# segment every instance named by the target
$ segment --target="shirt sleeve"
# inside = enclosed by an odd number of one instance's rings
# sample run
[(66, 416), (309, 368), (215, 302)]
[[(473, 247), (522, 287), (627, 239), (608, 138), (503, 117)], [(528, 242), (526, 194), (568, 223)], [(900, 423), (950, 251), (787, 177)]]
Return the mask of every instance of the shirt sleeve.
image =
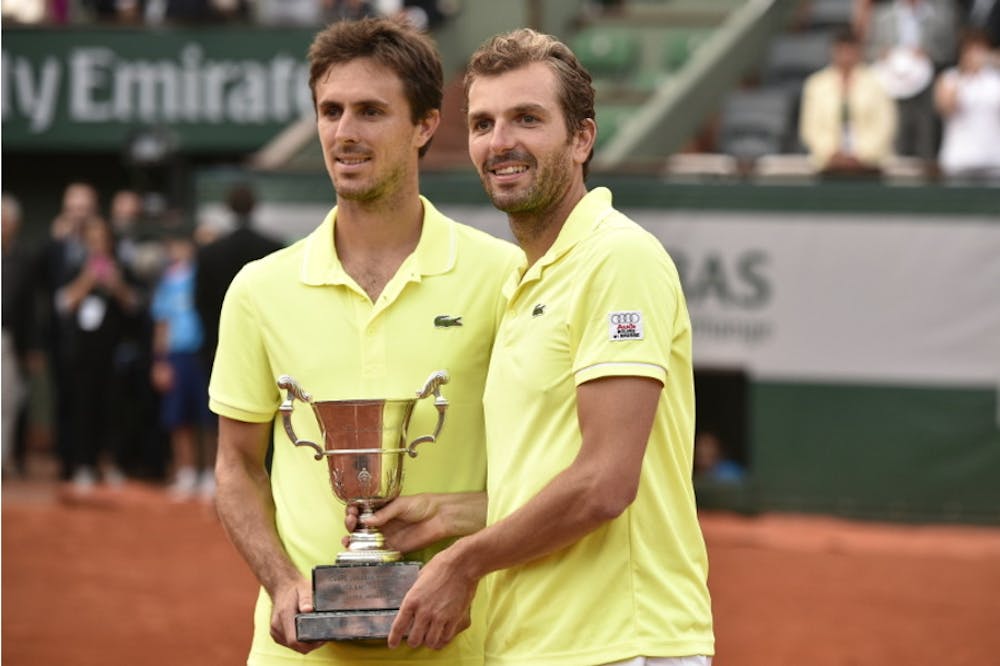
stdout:
[(273, 419), (280, 401), (280, 395), (271, 367), (265, 343), (266, 332), (260, 320), (258, 304), (253, 296), (252, 279), (248, 268), (244, 268), (234, 279), (224, 299), (220, 319), (219, 337), (209, 389), (210, 409), (219, 415), (246, 422), (263, 423)]
[(627, 376), (646, 377), (665, 383), (676, 322), (681, 311), (680, 285), (676, 270), (659, 241), (637, 228), (613, 229), (593, 240), (587, 274), (582, 276), (575, 296), (570, 335), (573, 348), (573, 371), (576, 386), (606, 376)]

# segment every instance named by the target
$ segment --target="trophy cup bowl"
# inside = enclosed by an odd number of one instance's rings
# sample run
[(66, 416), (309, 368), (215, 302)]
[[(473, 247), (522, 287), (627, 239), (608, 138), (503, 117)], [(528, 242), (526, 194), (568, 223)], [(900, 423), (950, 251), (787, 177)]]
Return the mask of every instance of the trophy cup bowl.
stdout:
[[(279, 409), (286, 434), (295, 445), (312, 448), (316, 461), (326, 459), (332, 492), (345, 505), (358, 507), (358, 526), (351, 534), (347, 550), (337, 554), (334, 565), (320, 565), (313, 569), (314, 613), (298, 614), (296, 622), (299, 640), (355, 640), (385, 637), (403, 597), (416, 578), (420, 565), (416, 562), (401, 562), (401, 553), (385, 546), (384, 535), (377, 529), (364, 524), (374, 511), (398, 497), (402, 485), (405, 457), (416, 457), (418, 444), (436, 441), (442, 428), (448, 403), (439, 388), (449, 381), (448, 372), (442, 370), (432, 373), (414, 398), (317, 401), (290, 376), (282, 375), (278, 380), (278, 387), (288, 392)], [(418, 401), (433, 394), (438, 416), (433, 434), (420, 436), (407, 444), (407, 432), (414, 407)], [(296, 400), (309, 404), (321, 429), (323, 445), (300, 438), (295, 433), (291, 418)]]

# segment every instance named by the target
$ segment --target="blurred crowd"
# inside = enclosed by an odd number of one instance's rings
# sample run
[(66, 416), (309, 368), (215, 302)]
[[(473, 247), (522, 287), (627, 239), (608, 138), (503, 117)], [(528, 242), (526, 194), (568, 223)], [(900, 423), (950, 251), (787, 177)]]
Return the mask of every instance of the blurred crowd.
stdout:
[(281, 248), (281, 244), (253, 230), (254, 192), (245, 185), (235, 185), (227, 196), (233, 230), (227, 233), (205, 225), (194, 230), (177, 211), (159, 210), (156, 199), (125, 188), (115, 193), (105, 216), (96, 189), (84, 181), (66, 185), (60, 210), (42, 241), (29, 244), (22, 236), (23, 211), (17, 197), (4, 193), (2, 211), (3, 448), (2, 469), (5, 477), (26, 473), (30, 455), (41, 451), (58, 459), (59, 475), (76, 494), (90, 493), (99, 483), (118, 487), (131, 477), (168, 482), (170, 492), (176, 499), (211, 498), (214, 492), (214, 419), (207, 409), (207, 383), (217, 336), (218, 317), (225, 291), (236, 272), (247, 262)]
[(457, 0), (4, 0), (2, 8), (4, 20), (21, 24), (76, 25), (92, 23), (117, 25), (152, 26), (167, 24), (241, 23), (274, 26), (318, 26), (335, 20), (359, 18), (367, 16), (398, 16), (407, 20), (420, 29), (433, 30), (457, 11)]
[(817, 170), (831, 176), (877, 175), (889, 160), (899, 156), (916, 159), (931, 175), (958, 182), (1000, 182), (1000, 0), (854, 0), (852, 23), (834, 35), (829, 65), (809, 77), (803, 86), (799, 119), (799, 135)]

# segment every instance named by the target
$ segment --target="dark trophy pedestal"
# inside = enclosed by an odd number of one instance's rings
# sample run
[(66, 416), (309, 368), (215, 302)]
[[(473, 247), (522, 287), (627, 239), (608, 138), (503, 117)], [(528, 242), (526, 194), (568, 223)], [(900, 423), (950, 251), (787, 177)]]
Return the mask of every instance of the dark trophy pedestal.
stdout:
[(298, 641), (350, 640), (369, 640), (386, 638), (405, 595), (416, 579), (420, 568), (420, 562), (393, 562), (372, 564), (325, 565), (313, 568), (314, 612), (296, 615), (296, 629)]

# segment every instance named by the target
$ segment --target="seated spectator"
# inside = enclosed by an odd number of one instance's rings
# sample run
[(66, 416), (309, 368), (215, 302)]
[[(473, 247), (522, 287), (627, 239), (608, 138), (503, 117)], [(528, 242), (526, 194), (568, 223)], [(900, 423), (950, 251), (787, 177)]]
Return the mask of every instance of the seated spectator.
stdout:
[(804, 84), (799, 121), (800, 137), (818, 171), (833, 175), (870, 175), (878, 172), (881, 164), (891, 156), (896, 123), (896, 112), (892, 101), (870, 69), (862, 64), (860, 46), (852, 31), (846, 29), (837, 34), (832, 45), (831, 65), (809, 76)]
[(940, 75), (935, 87), (935, 104), (944, 121), (944, 134), (939, 159), (942, 174), (951, 179), (988, 180), (1000, 180), (1000, 71), (988, 62), (990, 52), (988, 38), (983, 32), (968, 32), (963, 39), (958, 67), (947, 70)]
[(694, 458), (694, 479), (698, 481), (707, 481), (725, 483), (737, 483), (743, 481), (745, 473), (743, 467), (726, 455), (724, 444), (717, 434), (711, 431), (704, 431), (697, 434), (695, 439)]

